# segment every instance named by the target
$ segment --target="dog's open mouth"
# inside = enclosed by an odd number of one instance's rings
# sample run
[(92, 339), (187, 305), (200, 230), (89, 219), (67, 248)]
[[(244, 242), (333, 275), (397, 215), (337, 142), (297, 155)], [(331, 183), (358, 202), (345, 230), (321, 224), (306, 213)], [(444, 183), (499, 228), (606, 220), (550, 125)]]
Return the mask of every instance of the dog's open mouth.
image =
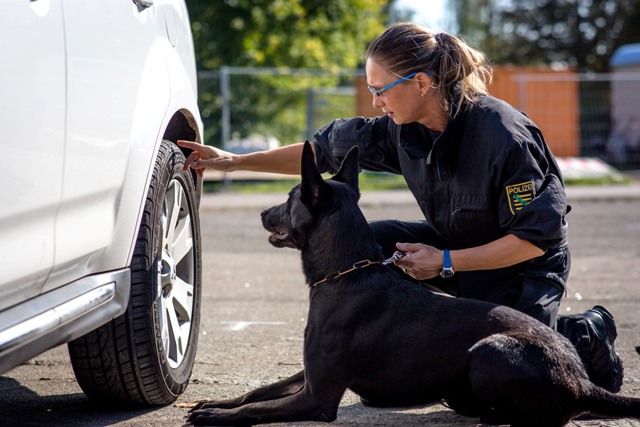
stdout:
[(269, 236), (268, 241), (273, 245), (277, 247), (288, 246), (290, 243), (289, 238), (290, 236), (286, 228), (275, 228), (277, 229), (268, 230), (272, 233)]
[(269, 240), (280, 241), (280, 240), (284, 240), (289, 236), (286, 230), (275, 230), (277, 231), (273, 231), (269, 238)]
[(287, 212), (290, 203), (279, 205), (266, 210), (261, 213), (263, 228), (269, 233), (268, 242), (275, 247), (282, 248), (286, 247), (293, 248), (297, 248), (294, 235), (291, 228), (291, 220)]

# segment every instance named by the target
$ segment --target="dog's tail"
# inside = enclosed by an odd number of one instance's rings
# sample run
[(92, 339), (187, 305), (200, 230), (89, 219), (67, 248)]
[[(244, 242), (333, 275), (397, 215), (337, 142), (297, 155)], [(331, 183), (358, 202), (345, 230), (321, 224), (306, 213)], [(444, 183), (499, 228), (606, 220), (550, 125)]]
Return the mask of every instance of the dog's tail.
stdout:
[(578, 399), (578, 410), (582, 412), (588, 412), (594, 415), (616, 418), (635, 418), (640, 419), (640, 398), (627, 397), (614, 394), (593, 384), (590, 387), (589, 394)]

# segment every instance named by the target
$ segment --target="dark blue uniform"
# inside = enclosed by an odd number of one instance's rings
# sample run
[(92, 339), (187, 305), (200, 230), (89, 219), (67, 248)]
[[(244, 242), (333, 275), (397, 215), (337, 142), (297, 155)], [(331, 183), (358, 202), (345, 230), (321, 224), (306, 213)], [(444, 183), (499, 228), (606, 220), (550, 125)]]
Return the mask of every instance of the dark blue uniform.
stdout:
[(418, 123), (396, 125), (389, 117), (339, 119), (320, 129), (314, 137), (318, 165), (321, 170), (335, 172), (349, 149), (356, 144), (360, 147), (360, 162), (363, 169), (396, 173), (404, 176), (425, 217), (424, 221), (412, 223), (393, 221), (371, 224), (375, 234), (387, 256), (394, 252), (396, 242), (420, 242), (444, 249), (460, 249), (482, 245), (511, 234), (528, 241), (545, 251), (545, 255), (511, 267), (487, 271), (459, 272), (451, 279), (436, 279), (441, 288), (452, 290), (457, 296), (478, 299), (511, 306), (553, 326), (570, 268), (570, 263), (565, 216), (569, 210), (560, 171), (539, 129), (531, 120), (508, 104), (490, 96), (480, 96), (477, 103), (465, 106), (456, 116), (451, 115), (444, 131), (438, 135)]

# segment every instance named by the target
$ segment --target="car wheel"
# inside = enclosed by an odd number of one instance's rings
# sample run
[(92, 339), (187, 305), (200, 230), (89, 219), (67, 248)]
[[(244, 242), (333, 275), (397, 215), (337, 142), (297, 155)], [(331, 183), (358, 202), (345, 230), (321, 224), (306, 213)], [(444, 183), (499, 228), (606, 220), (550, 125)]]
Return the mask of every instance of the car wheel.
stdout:
[(103, 403), (131, 403), (139, 405), (161, 405), (173, 402), (186, 389), (194, 364), (198, 337), (200, 314), (201, 266), (200, 232), (196, 188), (190, 173), (183, 171), (185, 156), (171, 141), (162, 141), (153, 172), (131, 265), (131, 293), (128, 307), (125, 313), (107, 324), (68, 344), (72, 365), (80, 387), (90, 399)]

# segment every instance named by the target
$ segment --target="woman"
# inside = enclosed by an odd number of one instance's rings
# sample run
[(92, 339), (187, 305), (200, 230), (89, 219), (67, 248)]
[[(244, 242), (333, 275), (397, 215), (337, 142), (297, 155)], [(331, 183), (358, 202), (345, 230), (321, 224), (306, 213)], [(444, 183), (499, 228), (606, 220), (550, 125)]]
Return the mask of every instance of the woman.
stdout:
[[(479, 299), (513, 307), (559, 330), (574, 342), (594, 382), (612, 391), (619, 391), (622, 381), (622, 363), (613, 346), (616, 335), (614, 319), (607, 310), (598, 306), (578, 316), (556, 318), (570, 268), (570, 262), (565, 215), (569, 212), (560, 171), (540, 131), (532, 121), (509, 105), (486, 94), (492, 75), (484, 55), (452, 35), (432, 32), (412, 23), (398, 23), (390, 27), (370, 45), (366, 57), (366, 73), (374, 107), (380, 108), (385, 115), (374, 118), (337, 119), (318, 131), (313, 144), (318, 168), (334, 173), (353, 144), (360, 147), (360, 162), (363, 169), (403, 174), (425, 217), (421, 222), (379, 221), (370, 224), (387, 257), (398, 250), (408, 254), (394, 262), (405, 274), (431, 287), (462, 297)], [(195, 150), (188, 158), (186, 164), (200, 173), (208, 167), (224, 171), (243, 169), (298, 174), (300, 166), (301, 144), (245, 155), (236, 155), (208, 147), (180, 141), (181, 146)]]

